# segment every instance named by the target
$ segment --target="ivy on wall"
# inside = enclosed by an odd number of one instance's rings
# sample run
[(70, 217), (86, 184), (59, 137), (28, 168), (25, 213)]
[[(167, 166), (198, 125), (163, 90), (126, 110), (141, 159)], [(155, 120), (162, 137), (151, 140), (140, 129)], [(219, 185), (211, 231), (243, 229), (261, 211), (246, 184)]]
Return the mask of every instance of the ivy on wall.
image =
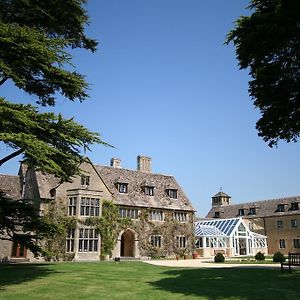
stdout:
[[(186, 254), (190, 254), (193, 252), (194, 248), (193, 222), (184, 223), (174, 220), (172, 211), (164, 211), (165, 218), (164, 222), (156, 222), (150, 221), (148, 217), (149, 213), (149, 209), (146, 209), (141, 212), (139, 216), (139, 220), (135, 222), (134, 229), (138, 236), (139, 242), (139, 248), (141, 256), (148, 256), (152, 257), (161, 256), (167, 257), (176, 255), (177, 256), (182, 256)], [(157, 235), (161, 236), (162, 242), (161, 247), (156, 247), (151, 244), (151, 235)], [(179, 248), (176, 237), (179, 236), (185, 236), (186, 240), (186, 248)]]
[(102, 213), (101, 217), (90, 217), (86, 219), (84, 223), (85, 225), (94, 227), (97, 230), (101, 237), (101, 252), (100, 257), (102, 261), (107, 256), (112, 256), (112, 252), (117, 242), (118, 237), (120, 232), (128, 227), (132, 225), (132, 221), (128, 218), (120, 218), (119, 213), (119, 208), (110, 201), (104, 201), (102, 205)]
[(49, 202), (47, 207), (47, 211), (43, 218), (49, 222), (53, 224), (59, 228), (59, 232), (55, 236), (50, 239), (45, 239), (44, 243), (42, 247), (42, 254), (44, 258), (48, 261), (52, 260), (56, 261), (63, 260), (71, 260), (74, 258), (74, 254), (70, 253), (66, 253), (66, 240), (67, 234), (69, 229), (75, 228), (77, 221), (76, 217), (71, 217), (67, 216), (65, 202), (61, 199), (57, 199), (59, 200)]

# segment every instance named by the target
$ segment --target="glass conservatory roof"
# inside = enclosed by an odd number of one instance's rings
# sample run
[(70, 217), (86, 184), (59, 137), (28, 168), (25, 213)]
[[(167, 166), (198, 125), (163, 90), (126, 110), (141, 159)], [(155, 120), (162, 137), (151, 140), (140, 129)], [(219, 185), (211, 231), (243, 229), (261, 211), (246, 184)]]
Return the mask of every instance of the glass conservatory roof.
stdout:
[[(205, 220), (196, 222), (195, 227), (195, 232), (196, 236), (206, 235), (223, 236), (225, 235), (228, 236), (232, 233), (240, 219), (241, 218), (233, 218), (229, 219), (223, 219)], [(208, 234), (207, 232), (211, 232), (213, 234)], [(214, 231), (212, 228), (213, 226), (215, 229)]]
[(220, 230), (217, 227), (209, 225), (201, 225), (198, 223), (195, 228), (195, 235), (198, 236), (225, 236), (225, 234)]

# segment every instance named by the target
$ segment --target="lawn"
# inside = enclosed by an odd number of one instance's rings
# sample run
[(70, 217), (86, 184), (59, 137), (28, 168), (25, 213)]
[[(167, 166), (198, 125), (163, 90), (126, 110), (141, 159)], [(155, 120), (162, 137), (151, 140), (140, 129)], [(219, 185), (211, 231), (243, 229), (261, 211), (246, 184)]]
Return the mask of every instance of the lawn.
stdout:
[(36, 299), (65, 299), (69, 300), (84, 299), (126, 299), (135, 300), (152, 299), (156, 300), (163, 299), (207, 299), (211, 300), (222, 299), (265, 299), (300, 299), (300, 271), (286, 272), (282, 273), (279, 269), (236, 268), (232, 269), (195, 269), (160, 267), (137, 262), (103, 262), (99, 263), (71, 263), (0, 265), (0, 300), (11, 299), (15, 300)]

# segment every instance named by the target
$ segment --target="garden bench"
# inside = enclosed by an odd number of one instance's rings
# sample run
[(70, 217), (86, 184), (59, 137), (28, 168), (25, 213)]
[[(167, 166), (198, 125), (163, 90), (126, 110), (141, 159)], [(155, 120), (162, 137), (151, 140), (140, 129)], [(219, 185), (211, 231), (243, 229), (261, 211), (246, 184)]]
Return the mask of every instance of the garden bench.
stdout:
[(282, 272), (284, 269), (283, 265), (288, 265), (289, 267), (289, 272), (291, 272), (291, 266), (300, 266), (300, 253), (288, 253), (288, 258), (286, 262), (281, 262), (281, 268)]

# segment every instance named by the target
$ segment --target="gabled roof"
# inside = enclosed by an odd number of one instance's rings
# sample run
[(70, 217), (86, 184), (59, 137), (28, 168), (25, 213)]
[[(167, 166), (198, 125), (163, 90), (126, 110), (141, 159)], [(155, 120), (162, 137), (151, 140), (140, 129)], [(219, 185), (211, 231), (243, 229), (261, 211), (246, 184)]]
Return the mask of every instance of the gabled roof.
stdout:
[[(114, 195), (115, 203), (120, 205), (155, 208), (161, 208), (177, 210), (195, 211), (190, 202), (173, 176), (169, 176), (153, 173), (129, 170), (126, 169), (95, 165), (95, 168)], [(116, 182), (121, 183), (128, 183), (128, 193), (118, 193)], [(143, 191), (143, 187), (149, 184), (154, 187), (154, 196), (145, 195)], [(171, 198), (167, 195), (166, 190), (170, 188), (177, 189), (177, 199)]]
[(39, 171), (36, 171), (36, 176), (37, 184), (39, 192), (40, 198), (45, 199), (50, 199), (53, 197), (50, 195), (50, 191), (55, 188), (57, 188), (60, 184), (60, 179), (51, 174), (46, 174)]
[[(213, 218), (216, 211), (220, 211), (220, 218), (233, 218), (238, 216), (239, 209), (244, 209), (245, 214), (244, 217), (251, 218), (263, 217), (270, 216), (277, 216), (281, 214), (289, 215), (290, 214), (300, 214), (300, 210), (296, 211), (291, 210), (291, 203), (296, 202), (300, 202), (300, 196), (293, 196), (295, 197), (290, 197), (274, 199), (259, 201), (244, 203), (237, 204), (218, 207), (212, 207), (208, 213), (206, 217), (209, 218)], [(277, 209), (279, 204), (285, 204), (286, 208), (285, 212), (278, 212)], [(251, 208), (255, 208), (256, 214), (251, 216), (249, 213)]]
[(6, 196), (16, 200), (21, 199), (21, 190), (22, 190), (20, 181), (19, 176), (15, 176), (9, 175), (0, 174), (0, 190), (4, 192)]

